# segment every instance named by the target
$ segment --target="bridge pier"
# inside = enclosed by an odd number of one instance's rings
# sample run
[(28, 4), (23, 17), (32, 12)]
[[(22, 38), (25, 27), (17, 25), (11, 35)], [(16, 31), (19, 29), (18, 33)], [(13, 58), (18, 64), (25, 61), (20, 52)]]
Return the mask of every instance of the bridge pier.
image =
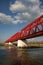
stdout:
[(4, 45), (7, 45), (12, 46), (12, 44), (13, 43), (9, 42)]
[(27, 47), (27, 44), (24, 42), (26, 41), (18, 40), (17, 47)]

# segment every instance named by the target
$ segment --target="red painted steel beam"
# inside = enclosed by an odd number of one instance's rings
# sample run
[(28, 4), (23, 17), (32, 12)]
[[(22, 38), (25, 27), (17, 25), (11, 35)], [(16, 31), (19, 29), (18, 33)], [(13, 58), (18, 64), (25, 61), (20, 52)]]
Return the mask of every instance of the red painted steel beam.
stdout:
[[(19, 32), (18, 32), (7, 40), (4, 42), (12, 42), (16, 41), (20, 39), (26, 39), (35, 37), (43, 35), (43, 15), (39, 17), (29, 24), (25, 27)], [(40, 24), (42, 28), (40, 31), (39, 26)], [(38, 29), (38, 33), (37, 31)], [(35, 30), (34, 31), (34, 29), (35, 29)]]
[(43, 31), (39, 31), (39, 32), (32, 34), (31, 34), (27, 36), (22, 37), (21, 39), (24, 40), (22, 39), (27, 39), (39, 36), (43, 36)]

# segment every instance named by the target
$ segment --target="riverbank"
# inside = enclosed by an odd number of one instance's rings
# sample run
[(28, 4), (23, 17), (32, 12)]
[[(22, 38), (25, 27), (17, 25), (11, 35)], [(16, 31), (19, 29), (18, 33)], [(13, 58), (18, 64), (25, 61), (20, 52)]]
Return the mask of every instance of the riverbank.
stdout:
[[(43, 41), (39, 42), (31, 42), (27, 43), (27, 47), (21, 47), (24, 48), (38, 48), (42, 47), (43, 49)], [(18, 46), (12, 43), (12, 45), (11, 45), (4, 43), (0, 43), (0, 46), (11, 46), (16, 47)], [(19, 46), (19, 48), (20, 48), (20, 47)]]

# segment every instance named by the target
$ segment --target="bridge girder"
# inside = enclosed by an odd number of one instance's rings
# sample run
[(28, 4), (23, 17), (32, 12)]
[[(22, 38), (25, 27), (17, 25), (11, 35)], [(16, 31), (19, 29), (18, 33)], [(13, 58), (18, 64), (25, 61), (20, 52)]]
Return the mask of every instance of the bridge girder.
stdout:
[(26, 39), (34, 37), (43, 35), (43, 15), (37, 18), (31, 23), (29, 24), (19, 32), (18, 32), (10, 38), (4, 42), (13, 42), (17, 40), (24, 39)]

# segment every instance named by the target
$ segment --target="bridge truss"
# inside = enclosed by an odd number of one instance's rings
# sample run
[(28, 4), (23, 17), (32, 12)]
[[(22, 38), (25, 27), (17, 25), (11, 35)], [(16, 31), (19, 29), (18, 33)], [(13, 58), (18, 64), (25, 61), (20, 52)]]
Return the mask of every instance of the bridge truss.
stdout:
[(4, 42), (12, 42), (22, 39), (22, 40), (25, 39), (33, 38), (34, 37), (43, 35), (43, 15), (37, 18), (32, 22), (25, 27), (19, 32), (18, 32), (10, 38)]

